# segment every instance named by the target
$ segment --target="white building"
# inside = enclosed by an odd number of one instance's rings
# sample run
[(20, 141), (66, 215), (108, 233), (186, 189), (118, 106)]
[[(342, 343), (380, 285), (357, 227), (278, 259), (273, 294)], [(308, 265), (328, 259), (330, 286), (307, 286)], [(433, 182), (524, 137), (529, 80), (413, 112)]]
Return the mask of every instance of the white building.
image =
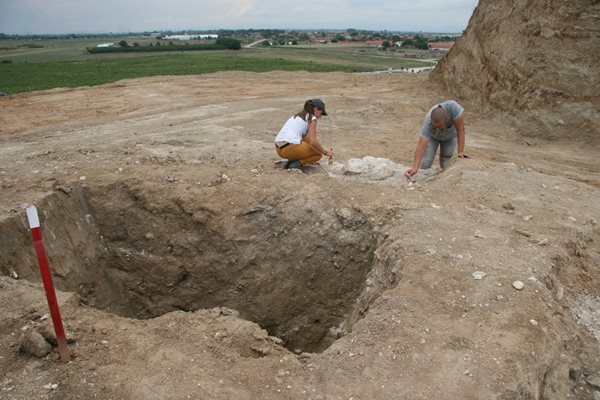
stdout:
[(198, 39), (204, 40), (207, 39), (215, 39), (219, 38), (217, 34), (200, 34), (192, 35), (187, 34), (183, 35), (168, 35), (163, 38), (165, 40), (179, 40), (184, 41)]
[(103, 43), (99, 44), (95, 47), (103, 48), (110, 47), (114, 47), (115, 45), (115, 43)]

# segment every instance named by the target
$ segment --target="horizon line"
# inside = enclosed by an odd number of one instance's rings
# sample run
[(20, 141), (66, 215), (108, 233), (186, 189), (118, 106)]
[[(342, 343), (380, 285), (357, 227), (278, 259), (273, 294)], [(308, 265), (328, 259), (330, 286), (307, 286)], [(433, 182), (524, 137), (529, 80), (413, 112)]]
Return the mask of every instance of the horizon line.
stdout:
[(0, 32), (0, 35), (12, 35), (25, 36), (38, 35), (42, 36), (61, 35), (124, 35), (150, 33), (179, 32), (190, 31), (199, 31), (210, 32), (223, 30), (238, 31), (247, 31), (252, 30), (256, 31), (269, 30), (274, 30), (290, 32), (298, 32), (302, 31), (315, 32), (346, 32), (350, 30), (381, 33), (385, 32), (392, 33), (418, 33), (441, 34), (462, 34), (465, 30), (457, 31), (414, 30), (405, 30), (375, 29), (347, 28), (346, 29), (324, 28), (315, 29), (309, 28), (297, 28), (293, 29), (289, 28), (225, 28), (203, 29), (187, 28), (189, 29), (163, 29), (155, 30), (102, 32), (98, 31), (94, 32), (90, 31), (51, 33), (30, 32), (24, 33), (12, 33)]

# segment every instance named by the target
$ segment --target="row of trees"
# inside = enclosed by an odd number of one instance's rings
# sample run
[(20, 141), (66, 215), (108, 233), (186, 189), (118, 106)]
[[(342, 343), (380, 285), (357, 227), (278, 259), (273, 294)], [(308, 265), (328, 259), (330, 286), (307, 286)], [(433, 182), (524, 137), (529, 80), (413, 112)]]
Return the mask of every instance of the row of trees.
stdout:
[[(380, 36), (376, 38), (372, 37), (367, 38), (355, 36), (354, 38), (350, 39), (342, 35), (338, 35), (331, 39), (330, 39), (332, 43), (342, 42), (346, 41), (359, 42), (361, 41), (383, 39), (382, 47), (386, 49), (393, 46), (397, 42), (402, 42), (402, 47), (413, 48), (427, 50), (428, 48), (429, 39), (423, 36), (417, 35), (413, 38), (403, 38), (397, 35), (393, 35), (389, 38)], [(308, 40), (308, 36), (302, 36), (296, 37), (288, 35), (282, 35), (273, 39), (273, 44), (278, 45), (285, 45), (289, 44), (296, 45), (300, 43), (298, 42)], [(447, 36), (437, 37), (430, 39), (434, 41), (448, 41), (456, 39), (448, 36)], [(263, 46), (269, 46), (269, 42), (263, 42)]]
[(218, 38), (214, 43), (200, 44), (190, 44), (186, 43), (182, 44), (174, 44), (172, 41), (167, 44), (162, 44), (156, 41), (156, 45), (151, 43), (147, 45), (141, 45), (137, 42), (130, 45), (124, 40), (120, 40), (118, 47), (101, 47), (85, 48), (90, 54), (107, 53), (140, 52), (154, 52), (177, 51), (210, 50), (239, 50), (241, 47), (241, 41), (231, 38)]

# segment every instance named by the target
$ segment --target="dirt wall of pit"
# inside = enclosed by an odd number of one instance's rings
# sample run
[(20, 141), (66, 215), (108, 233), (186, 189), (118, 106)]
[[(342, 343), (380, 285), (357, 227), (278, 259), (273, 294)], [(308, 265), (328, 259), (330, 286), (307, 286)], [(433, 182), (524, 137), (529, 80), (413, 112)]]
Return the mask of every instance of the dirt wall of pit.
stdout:
[[(45, 242), (57, 285), (61, 290), (79, 293), (81, 302), (119, 315), (135, 318), (153, 318), (175, 310), (194, 311), (201, 308), (228, 307), (239, 311), (242, 317), (258, 323), (293, 349), (321, 351), (351, 328), (350, 323), (369, 303), (360, 300), (373, 266), (378, 237), (372, 219), (360, 210), (324, 195), (299, 196), (274, 192), (247, 208), (239, 209), (232, 200), (251, 195), (238, 187), (225, 190), (216, 187), (187, 191), (172, 190), (165, 186), (129, 181), (99, 187), (81, 186), (56, 190), (39, 202)], [(0, 258), (0, 269), (3, 274), (38, 282), (37, 262), (23, 214), (0, 222), (0, 244), (4, 250)]]

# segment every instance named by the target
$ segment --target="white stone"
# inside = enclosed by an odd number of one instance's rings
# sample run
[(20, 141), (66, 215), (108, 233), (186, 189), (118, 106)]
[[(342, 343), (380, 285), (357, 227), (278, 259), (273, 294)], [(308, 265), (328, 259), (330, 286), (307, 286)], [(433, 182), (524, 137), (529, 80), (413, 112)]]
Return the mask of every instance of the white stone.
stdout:
[(474, 236), (477, 238), (479, 238), (484, 239), (488, 237), (484, 234), (484, 233), (479, 230), (475, 230)]
[(524, 283), (522, 281), (516, 280), (517, 281), (513, 281), (512, 284), (513, 287), (518, 290), (522, 290), (524, 287)]
[(472, 273), (473, 278), (477, 280), (482, 280), (486, 275), (487, 277), (487, 273), (482, 271), (476, 271)]

